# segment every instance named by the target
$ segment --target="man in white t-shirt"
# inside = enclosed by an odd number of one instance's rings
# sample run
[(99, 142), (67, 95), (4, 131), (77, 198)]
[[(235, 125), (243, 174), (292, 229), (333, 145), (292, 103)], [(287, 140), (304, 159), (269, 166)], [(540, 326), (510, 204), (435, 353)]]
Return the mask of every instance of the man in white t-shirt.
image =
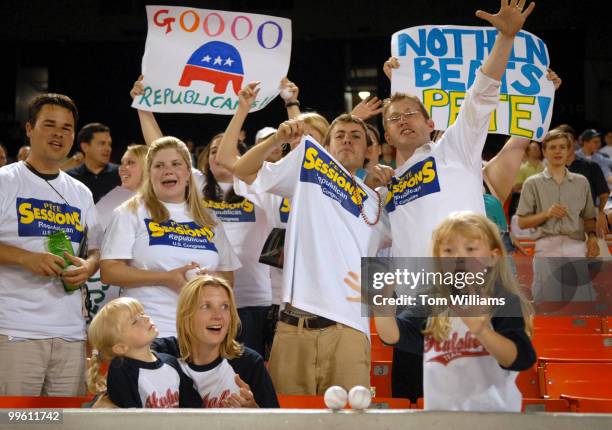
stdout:
[[(362, 121), (350, 115), (341, 115), (332, 124), (322, 146), (309, 136), (303, 137), (298, 147), (277, 163), (264, 162), (268, 155), (285, 142), (292, 141), (303, 134), (304, 123), (296, 119), (283, 122), (273, 136), (253, 148), (235, 163), (227, 163), (235, 175), (251, 185), (235, 181), (236, 192), (272, 193), (290, 199), (292, 206), (286, 234), (283, 281), (283, 301), (287, 306), (280, 316), (269, 362), (269, 370), (278, 394), (321, 395), (329, 386), (339, 385), (349, 389), (356, 385), (369, 386), (370, 358), (369, 319), (361, 313), (360, 293), (350, 288), (345, 280), (350, 272), (360, 273), (361, 257), (374, 256), (388, 241), (388, 221), (383, 210), (381, 197), (355, 177), (356, 170), (364, 165), (368, 148), (367, 129)], [(221, 148), (217, 157), (223, 157)]]
[[(397, 150), (397, 170), (387, 189), (386, 208), (389, 213), (393, 240), (392, 257), (426, 257), (431, 255), (431, 233), (452, 212), (466, 210), (485, 214), (482, 192), (483, 183), (481, 157), (488, 131), (491, 114), (498, 106), (501, 83), (513, 45), (514, 39), (534, 7), (533, 2), (523, 11), (524, 5), (513, 0), (509, 5), (504, 4), (496, 15), (477, 10), (476, 15), (492, 24), (499, 32), (494, 45), (486, 60), (476, 75), (473, 85), (469, 88), (456, 121), (445, 132), (440, 140), (433, 142), (430, 137), (436, 126), (424, 105), (417, 96), (399, 93), (394, 94), (385, 102), (383, 114), (386, 141)], [(415, 399), (420, 396), (421, 357), (406, 358), (401, 364), (393, 360), (394, 395), (406, 396)], [(403, 390), (398, 378), (406, 381), (410, 379), (416, 380), (415, 384)], [(385, 63), (385, 68), (393, 68), (393, 58)], [(379, 185), (367, 178), (365, 182), (371, 186)], [(413, 368), (415, 373), (402, 375)], [(395, 356), (404, 354), (396, 350)]]
[(94, 223), (94, 206), (91, 192), (81, 183), (59, 170), (61, 163), (72, 147), (78, 112), (72, 100), (66, 96), (58, 94), (45, 94), (35, 98), (30, 105), (26, 131), (32, 149), (26, 160), (0, 168), (0, 321), (0, 395), (35, 396), (77, 396), (85, 394), (85, 323), (81, 293), (78, 289), (72, 292), (65, 291), (64, 285), (82, 285), (98, 269), (98, 244), (91, 244), (88, 259), (64, 255), (74, 267), (66, 271), (64, 259), (47, 251), (47, 236), (56, 231), (64, 231), (77, 255)]

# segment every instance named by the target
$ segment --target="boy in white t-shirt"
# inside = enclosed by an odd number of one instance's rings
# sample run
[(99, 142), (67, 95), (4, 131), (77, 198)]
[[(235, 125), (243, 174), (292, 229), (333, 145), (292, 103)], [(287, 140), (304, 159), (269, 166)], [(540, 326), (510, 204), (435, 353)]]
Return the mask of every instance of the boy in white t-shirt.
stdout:
[[(348, 286), (345, 280), (349, 272), (360, 272), (361, 257), (372, 256), (388, 242), (388, 222), (383, 210), (381, 197), (355, 177), (356, 170), (364, 165), (368, 149), (367, 130), (362, 121), (350, 115), (342, 115), (333, 122), (322, 146), (308, 136), (304, 137), (298, 147), (277, 163), (269, 163), (264, 161), (277, 147), (302, 136), (304, 123), (296, 119), (283, 122), (276, 133), (236, 161), (234, 149), (221, 146), (216, 160), (232, 170), (235, 176), (252, 185), (247, 187), (242, 181), (234, 181), (237, 192), (272, 193), (291, 199), (292, 207), (286, 235), (283, 281), (283, 302), (288, 304), (280, 317), (270, 357), (269, 370), (277, 392), (284, 394), (322, 394), (329, 386), (340, 385), (347, 389), (357, 385), (369, 386), (370, 357), (369, 322), (367, 315), (362, 315), (359, 294)], [(252, 85), (241, 91), (254, 92)]]
[[(92, 194), (83, 184), (60, 171), (60, 165), (72, 147), (78, 114), (73, 101), (68, 96), (57, 94), (46, 94), (36, 97), (30, 104), (26, 131), (32, 149), (26, 160), (2, 167), (0, 171), (0, 358), (0, 395), (25, 396), (79, 396), (85, 394), (85, 320), (83, 316), (82, 297), (79, 291), (67, 292), (62, 285), (82, 285), (98, 269), (98, 244), (90, 243), (89, 257), (57, 256), (47, 251), (47, 236), (56, 231), (63, 231), (69, 239), (75, 256), (94, 223), (94, 208)], [(65, 272), (66, 261), (62, 257), (67, 258), (74, 269)]]

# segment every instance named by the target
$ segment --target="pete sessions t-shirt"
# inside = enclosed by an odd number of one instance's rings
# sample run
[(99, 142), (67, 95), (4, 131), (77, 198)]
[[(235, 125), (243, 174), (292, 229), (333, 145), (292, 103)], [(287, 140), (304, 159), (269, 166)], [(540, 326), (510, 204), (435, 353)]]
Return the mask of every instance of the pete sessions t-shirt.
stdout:
[[(271, 214), (276, 197), (265, 193), (258, 195), (247, 195), (239, 202), (231, 203), (224, 201), (204, 201), (205, 207), (214, 212), (218, 220), (222, 222), (229, 241), (241, 263), (241, 267), (234, 272), (234, 290), (237, 308), (252, 306), (268, 306), (272, 305), (270, 270), (269, 266), (259, 263), (259, 257), (266, 239), (272, 228), (272, 219)], [(220, 187), (225, 194), (233, 185), (229, 183), (219, 183)]]
[[(232, 271), (241, 266), (228, 240), (221, 222), (213, 229), (197, 225), (187, 211), (185, 203), (173, 204), (164, 202), (171, 219), (160, 224), (152, 220), (142, 202), (135, 213), (125, 204), (116, 209), (112, 221), (106, 230), (102, 247), (101, 260), (115, 259), (120, 260), (131, 260), (127, 263), (133, 267), (146, 270), (161, 271), (172, 270), (193, 262), (199, 263), (200, 267), (216, 271)], [(176, 335), (175, 317), (178, 300), (178, 292), (165, 286), (154, 285), (134, 288), (123, 288), (122, 295), (136, 298), (143, 304), (145, 311), (153, 320), (157, 326), (162, 337)]]
[[(46, 181), (29, 170), (23, 161), (0, 167), (0, 243), (13, 246), (33, 252), (48, 252), (47, 236), (56, 231), (63, 230), (69, 238), (76, 254), (83, 235), (86, 223), (92, 233), (95, 219), (92, 194), (85, 185), (60, 171), (57, 178)], [(85, 340), (85, 321), (82, 314), (81, 292), (66, 293), (60, 278), (36, 275), (18, 266), (0, 265), (0, 334), (19, 338), (42, 339), (57, 337), (69, 340)], [(98, 244), (91, 237), (89, 249), (99, 249)]]
[(360, 273), (361, 257), (372, 256), (389, 241), (389, 227), (387, 215), (382, 210), (380, 222), (373, 227), (366, 224), (360, 214), (358, 203), (362, 204), (367, 218), (371, 221), (376, 219), (378, 208), (377, 194), (356, 177), (355, 186), (350, 174), (321, 146), (309, 136), (305, 136), (298, 147), (277, 163), (265, 162), (253, 184), (237, 192), (273, 193), (291, 200), (291, 215), (288, 220), (285, 247), (283, 283), (283, 301), (305, 311), (339, 322), (363, 332), (369, 335), (369, 320), (361, 315), (361, 302), (347, 299), (359, 297), (360, 292), (353, 290), (343, 282), (349, 271)]
[(388, 187), (385, 202), (391, 223), (392, 235), (395, 239), (392, 244), (392, 257), (425, 257), (431, 255), (432, 248), (431, 237), (434, 230), (450, 213), (457, 211), (471, 211), (485, 215), (485, 211), (482, 195), (482, 173), (481, 156), (487, 135), (491, 114), (498, 105), (500, 82), (490, 78), (478, 70), (475, 82), (468, 92), (455, 123), (448, 128), (438, 142), (430, 142), (417, 149), (411, 158), (396, 169), (394, 177)]

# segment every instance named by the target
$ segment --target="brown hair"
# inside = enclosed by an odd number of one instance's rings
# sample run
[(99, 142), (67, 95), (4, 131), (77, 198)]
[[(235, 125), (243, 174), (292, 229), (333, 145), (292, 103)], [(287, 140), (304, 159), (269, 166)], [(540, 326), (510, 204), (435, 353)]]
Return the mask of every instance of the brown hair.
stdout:
[(227, 334), (220, 346), (220, 357), (228, 359), (232, 359), (241, 355), (243, 350), (242, 345), (235, 340), (240, 327), (240, 320), (238, 314), (233, 292), (229, 283), (224, 278), (207, 275), (197, 277), (185, 285), (180, 291), (177, 307), (176, 320), (181, 358), (186, 361), (190, 361), (194, 346), (196, 329), (194, 326), (194, 317), (197, 312), (200, 294), (205, 287), (210, 286), (222, 288), (225, 290), (229, 298), (230, 312), (231, 318)]
[(545, 150), (547, 143), (553, 140), (561, 139), (565, 139), (569, 150), (571, 147), (573, 140), (571, 134), (560, 129), (551, 129), (545, 136), (542, 141), (542, 150)]
[(386, 131), (387, 125), (387, 113), (393, 103), (404, 100), (409, 100), (417, 104), (419, 110), (426, 120), (430, 120), (430, 116), (425, 106), (419, 98), (413, 95), (408, 94), (404, 93), (394, 93), (388, 98), (384, 100), (383, 105), (383, 126)]
[(332, 132), (335, 125), (340, 122), (347, 123), (352, 123), (360, 125), (363, 129), (366, 141), (368, 147), (372, 145), (373, 143), (369, 135), (367, 126), (366, 126), (365, 122), (356, 116), (346, 113), (340, 115), (333, 120), (324, 138), (322, 145), (327, 148), (330, 145)]
[(72, 112), (75, 128), (78, 121), (78, 110), (73, 100), (66, 95), (53, 93), (48, 93), (37, 96), (33, 99), (28, 106), (28, 122), (33, 127), (37, 120), (38, 114), (44, 105), (56, 105), (64, 108)]

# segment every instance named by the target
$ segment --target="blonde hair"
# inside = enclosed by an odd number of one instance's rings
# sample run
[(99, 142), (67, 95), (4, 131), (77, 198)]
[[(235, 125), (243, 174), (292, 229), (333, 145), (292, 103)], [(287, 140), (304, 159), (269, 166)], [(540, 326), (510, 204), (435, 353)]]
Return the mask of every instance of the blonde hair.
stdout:
[[(528, 336), (532, 335), (533, 328), (532, 319), (534, 312), (532, 307), (519, 286), (508, 262), (508, 257), (497, 227), (496, 225), (483, 215), (466, 211), (450, 214), (433, 232), (433, 257), (440, 257), (442, 244), (451, 237), (458, 235), (467, 238), (484, 240), (490, 250), (498, 250), (500, 255), (489, 277), (486, 286), (486, 291), (492, 295), (495, 287), (499, 284), (506, 291), (515, 295), (519, 298), (525, 323), (525, 330)], [(442, 341), (448, 338), (450, 332), (451, 324), (447, 307), (446, 309), (429, 318), (426, 327), (423, 331), (423, 335), (430, 335), (437, 341)]]
[(90, 360), (90, 365), (88, 370), (87, 381), (88, 388), (91, 393), (97, 394), (106, 391), (106, 377), (100, 373), (100, 368), (103, 362), (107, 362), (118, 356), (112, 349), (115, 345), (121, 343), (122, 336), (128, 322), (133, 318), (143, 313), (144, 309), (142, 305), (138, 300), (128, 297), (120, 297), (109, 302), (96, 314), (88, 329), (88, 340), (94, 351)]
[(189, 213), (193, 219), (199, 226), (211, 228), (215, 227), (217, 223), (214, 218), (210, 213), (202, 204), (202, 197), (200, 192), (197, 188), (191, 169), (192, 169), (191, 156), (185, 144), (180, 140), (174, 137), (169, 136), (158, 139), (152, 142), (148, 150), (146, 157), (146, 179), (143, 183), (137, 195), (128, 200), (125, 204), (135, 213), (140, 203), (143, 202), (154, 222), (161, 223), (168, 221), (170, 216), (166, 206), (156, 197), (150, 177), (150, 172), (155, 155), (160, 151), (166, 149), (174, 149), (179, 153), (190, 172), (185, 193)]
[(241, 344), (236, 341), (236, 337), (240, 328), (240, 320), (238, 314), (233, 292), (229, 283), (224, 278), (207, 275), (197, 277), (185, 285), (181, 290), (178, 301), (176, 319), (178, 340), (181, 358), (186, 361), (190, 361), (196, 340), (195, 314), (198, 310), (198, 306), (200, 295), (204, 288), (208, 286), (223, 288), (228, 295), (230, 308), (230, 323), (227, 334), (220, 346), (220, 357), (228, 359), (233, 359), (239, 357), (242, 353), (243, 349)]
[(304, 113), (301, 113), (294, 119), (301, 120), (308, 125), (312, 127), (319, 132), (321, 136), (325, 137), (330, 127), (330, 125), (326, 118), (319, 114), (315, 112), (308, 112)]

